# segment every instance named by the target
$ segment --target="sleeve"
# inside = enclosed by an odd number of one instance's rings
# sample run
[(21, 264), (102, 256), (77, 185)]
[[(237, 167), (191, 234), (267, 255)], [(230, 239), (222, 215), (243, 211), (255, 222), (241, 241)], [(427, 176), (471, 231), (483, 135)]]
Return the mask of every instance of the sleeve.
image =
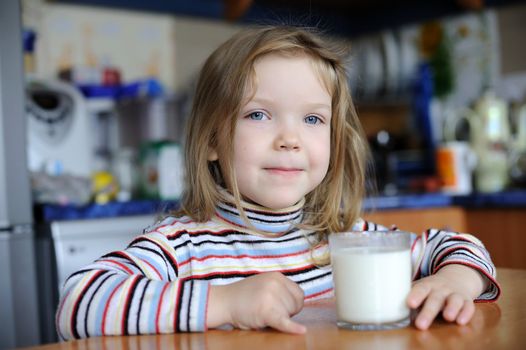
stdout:
[(98, 259), (92, 264), (70, 276), (63, 287), (56, 315), (56, 328), (61, 339), (83, 338), (91, 336), (168, 333), (206, 330), (206, 312), (209, 289), (208, 282), (178, 277), (178, 263), (175, 257), (175, 250), (165, 235), (157, 232), (151, 232), (136, 238), (125, 250), (113, 252)]
[[(474, 301), (481, 302), (487, 302), (497, 300), (501, 292), (500, 286), (496, 280), (496, 269), (492, 261), (488, 252), (480, 240), (470, 234), (444, 231), (435, 229), (429, 229), (419, 236), (415, 234), (411, 234), (411, 256), (413, 268), (413, 278), (414, 280), (434, 274), (441, 268), (449, 264), (461, 264), (472, 268), (476, 270), (488, 279), (488, 288)], [(384, 231), (388, 230), (385, 226), (359, 219), (354, 227), (355, 230), (372, 231)], [(391, 229), (398, 229), (395, 226)]]
[(472, 268), (476, 270), (488, 279), (488, 287), (475, 301), (481, 302), (497, 300), (501, 292), (500, 287), (496, 279), (496, 269), (490, 257), (489, 253), (485, 248), (481, 241), (472, 235), (464, 233), (451, 232), (434, 229), (428, 229), (420, 236), (414, 236), (412, 247), (412, 258), (414, 275), (414, 279), (425, 277), (434, 274), (443, 267), (450, 264), (461, 264)]

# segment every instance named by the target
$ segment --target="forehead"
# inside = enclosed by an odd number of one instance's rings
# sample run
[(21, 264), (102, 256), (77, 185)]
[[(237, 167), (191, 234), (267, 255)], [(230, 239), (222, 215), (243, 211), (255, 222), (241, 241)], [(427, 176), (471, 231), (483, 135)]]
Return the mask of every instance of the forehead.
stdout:
[(273, 53), (264, 55), (258, 58), (254, 63), (249, 79), (248, 90), (244, 97), (255, 94), (261, 85), (268, 88), (278, 89), (284, 85), (288, 86), (296, 84), (296, 88), (307, 87), (317, 90), (323, 95), (332, 96), (335, 84), (334, 74), (328, 64), (305, 53), (299, 52), (287, 52), (285, 53)]

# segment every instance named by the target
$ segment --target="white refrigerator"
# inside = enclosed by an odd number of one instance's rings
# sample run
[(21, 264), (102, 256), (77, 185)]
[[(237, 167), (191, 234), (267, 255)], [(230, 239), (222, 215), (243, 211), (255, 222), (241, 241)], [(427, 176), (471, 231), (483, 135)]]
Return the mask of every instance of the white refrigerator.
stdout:
[(1, 0), (0, 5), (0, 349), (34, 345), (40, 342), (37, 280), (35, 257), (35, 240), (32, 219), (32, 208), (29, 177), (26, 158), (26, 118), (24, 106), (24, 87), (22, 41), (21, 12), (19, 0)]

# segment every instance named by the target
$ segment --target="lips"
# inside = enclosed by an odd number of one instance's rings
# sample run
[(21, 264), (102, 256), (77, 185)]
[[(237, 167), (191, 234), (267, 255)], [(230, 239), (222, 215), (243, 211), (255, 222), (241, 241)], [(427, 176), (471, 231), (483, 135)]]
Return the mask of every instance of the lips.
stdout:
[(263, 169), (265, 170), (272, 174), (279, 175), (286, 175), (284, 176), (291, 175), (295, 175), (300, 173), (303, 172), (303, 169), (299, 168), (278, 167), (277, 167), (268, 167)]

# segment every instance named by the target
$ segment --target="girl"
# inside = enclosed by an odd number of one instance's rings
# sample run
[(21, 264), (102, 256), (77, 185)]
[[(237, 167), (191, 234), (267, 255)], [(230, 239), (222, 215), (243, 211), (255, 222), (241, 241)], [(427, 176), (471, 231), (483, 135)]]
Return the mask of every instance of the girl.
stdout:
[[(313, 32), (289, 27), (264, 27), (243, 31), (219, 47), (205, 63), (200, 76), (188, 129), (186, 152), (187, 188), (180, 211), (149, 228), (124, 250), (108, 254), (71, 276), (64, 286), (56, 317), (58, 332), (63, 339), (115, 334), (135, 334), (201, 331), (229, 324), (242, 329), (256, 329), (268, 326), (284, 332), (303, 333), (307, 329), (290, 318), (301, 310), (305, 301), (333, 296), (331, 272), (328, 259), (327, 237), (329, 233), (355, 229), (370, 230), (378, 227), (359, 218), (364, 190), (367, 147), (347, 88), (346, 75), (340, 56)], [(410, 308), (422, 308), (414, 324), (425, 330), (441, 310), (446, 320), (466, 325), (474, 313), (473, 299), (494, 301), (499, 294), (494, 267), (484, 246), (473, 236), (429, 229), (423, 236), (414, 239), (412, 254), (417, 277), (407, 301)]]

